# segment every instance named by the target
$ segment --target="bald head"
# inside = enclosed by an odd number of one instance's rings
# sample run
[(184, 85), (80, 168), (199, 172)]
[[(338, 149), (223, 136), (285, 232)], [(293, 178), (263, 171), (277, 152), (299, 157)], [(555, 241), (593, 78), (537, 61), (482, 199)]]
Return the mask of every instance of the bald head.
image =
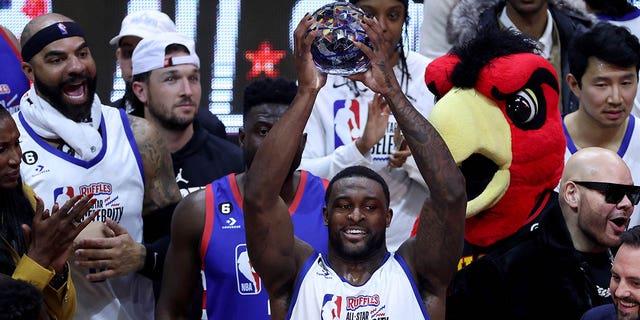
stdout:
[(17, 39), (13, 33), (8, 29), (5, 27), (1, 25), (0, 24), (0, 28), (9, 39), (14, 46), (19, 49), (21, 47)]
[(20, 42), (21, 46), (24, 47), (25, 43), (36, 33), (44, 28), (59, 22), (72, 22), (72, 19), (63, 15), (56, 13), (47, 13), (36, 17), (29, 21), (25, 26), (21, 35)]
[[(561, 187), (564, 187), (567, 181), (590, 181), (613, 182), (625, 184), (631, 184), (633, 183), (630, 171), (622, 158), (616, 153), (608, 149), (596, 147), (590, 147), (581, 149), (571, 156), (566, 163), (561, 180)], [(625, 180), (623, 181), (611, 181), (611, 179)]]

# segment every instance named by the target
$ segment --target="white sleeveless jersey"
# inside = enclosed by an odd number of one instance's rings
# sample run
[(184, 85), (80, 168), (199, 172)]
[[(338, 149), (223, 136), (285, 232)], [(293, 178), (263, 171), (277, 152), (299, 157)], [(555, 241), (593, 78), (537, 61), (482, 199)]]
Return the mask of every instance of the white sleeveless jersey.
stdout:
[[(142, 212), (144, 189), (142, 162), (126, 114), (117, 109), (102, 105), (102, 116), (101, 129), (103, 148), (96, 158), (86, 161), (72, 157), (52, 147), (34, 133), (20, 113), (13, 115), (21, 134), (21, 146), (23, 153), (23, 161), (21, 165), (21, 175), (25, 183), (31, 186), (49, 210), (56, 201), (61, 205), (75, 195), (92, 193), (97, 201), (87, 215), (96, 210), (100, 211), (95, 220), (103, 222), (110, 218), (126, 229), (134, 240), (141, 243), (143, 236)], [(85, 276), (90, 270), (76, 267), (71, 263), (72, 276), (77, 292), (77, 312), (74, 319), (154, 319), (154, 300), (151, 280), (135, 273), (96, 283), (86, 281)]]
[(309, 258), (300, 273), (293, 296), (287, 319), (324, 320), (426, 320), (430, 319), (421, 298), (414, 280), (405, 262), (400, 255), (389, 253), (381, 267), (376, 271), (366, 283), (360, 286), (353, 286), (339, 276), (330, 268), (321, 254)]

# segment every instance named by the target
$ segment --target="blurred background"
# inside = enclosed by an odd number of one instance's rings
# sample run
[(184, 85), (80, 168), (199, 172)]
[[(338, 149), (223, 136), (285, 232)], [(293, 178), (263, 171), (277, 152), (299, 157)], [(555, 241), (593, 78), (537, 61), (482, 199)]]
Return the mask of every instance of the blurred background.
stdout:
[[(324, 0), (157, 0), (0, 0), (0, 23), (9, 29), (19, 38), (26, 23), (33, 17), (46, 12), (56, 12), (69, 16), (83, 27), (98, 69), (98, 93), (103, 103), (116, 100), (123, 95), (124, 85), (115, 56), (116, 47), (108, 44), (109, 40), (119, 32), (122, 19), (130, 12), (147, 9), (161, 10), (175, 21), (179, 31), (193, 38), (196, 42), (196, 49), (201, 61), (201, 75), (203, 92), (201, 106), (206, 106), (224, 122), (229, 136), (235, 136), (242, 123), (242, 93), (246, 84), (254, 78), (262, 76), (274, 77), (281, 76), (295, 80), (295, 72), (292, 55), (292, 31), (305, 13), (311, 12), (332, 1)], [(405, 44), (407, 50), (417, 50), (419, 46), (419, 32), (422, 20), (422, 4), (410, 1), (408, 37), (411, 41)]]

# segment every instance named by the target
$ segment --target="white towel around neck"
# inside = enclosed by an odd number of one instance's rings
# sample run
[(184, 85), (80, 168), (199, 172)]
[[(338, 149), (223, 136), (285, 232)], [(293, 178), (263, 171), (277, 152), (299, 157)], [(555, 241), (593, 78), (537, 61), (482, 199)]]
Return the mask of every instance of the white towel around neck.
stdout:
[(20, 111), (31, 128), (40, 136), (46, 139), (61, 139), (75, 151), (75, 157), (87, 161), (95, 158), (102, 148), (102, 139), (98, 129), (100, 125), (102, 116), (101, 109), (101, 102), (96, 93), (91, 108), (91, 122), (83, 123), (76, 122), (66, 117), (36, 93), (33, 85), (28, 92), (22, 96)]

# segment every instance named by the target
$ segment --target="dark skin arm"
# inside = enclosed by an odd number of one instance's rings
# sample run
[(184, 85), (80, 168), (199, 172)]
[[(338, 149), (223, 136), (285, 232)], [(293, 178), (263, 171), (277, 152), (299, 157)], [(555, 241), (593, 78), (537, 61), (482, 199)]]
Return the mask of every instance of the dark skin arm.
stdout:
[(310, 246), (294, 237), (293, 226), (286, 203), (279, 195), (298, 147), (296, 143), (280, 143), (284, 141), (300, 141), (306, 122), (310, 115), (317, 93), (326, 81), (326, 75), (319, 72), (314, 66), (309, 49), (315, 33), (306, 33), (313, 23), (308, 14), (299, 24), (294, 33), (295, 41), (295, 61), (298, 78), (298, 92), (289, 109), (270, 130), (257, 152), (251, 166), (245, 175), (244, 214), (249, 257), (255, 269), (260, 275), (270, 296), (272, 319), (281, 319), (285, 317), (292, 292), (295, 278), (301, 265), (314, 251)]
[(162, 289), (156, 310), (156, 319), (187, 319), (189, 307), (200, 277), (200, 267), (202, 262), (199, 251), (205, 223), (205, 189), (190, 194), (181, 201), (176, 208), (173, 216), (171, 230), (172, 237), (165, 264)]
[[(142, 216), (144, 216), (164, 207), (181, 200), (181, 196), (173, 174), (173, 169), (170, 154), (156, 129), (146, 120), (138, 117), (128, 116), (129, 121), (140, 153), (144, 169), (145, 185)], [(103, 238), (87, 238), (79, 240), (77, 244), (76, 256), (81, 258), (75, 263), (82, 267), (100, 269), (104, 269), (104, 271), (88, 274), (87, 278), (91, 281), (98, 281), (135, 272), (142, 269), (145, 261), (146, 251), (143, 245), (133, 240), (127, 230), (119, 226), (114, 222), (108, 219), (107, 226), (115, 232), (115, 237)]]
[(416, 161), (419, 171), (430, 189), (430, 196), (426, 200), (422, 209), (416, 237), (407, 240), (397, 251), (407, 262), (418, 284), (422, 298), (432, 319), (444, 319), (446, 290), (455, 272), (459, 258), (462, 252), (466, 205), (465, 181), (444, 141), (432, 126), (412, 105), (403, 93), (390, 64), (385, 56), (386, 48), (389, 44), (384, 42), (382, 29), (376, 19), (365, 17), (362, 24), (372, 43), (373, 49), (360, 43), (356, 44), (371, 59), (371, 67), (367, 72), (351, 77), (355, 80), (361, 81), (374, 91), (381, 93), (389, 105)]

